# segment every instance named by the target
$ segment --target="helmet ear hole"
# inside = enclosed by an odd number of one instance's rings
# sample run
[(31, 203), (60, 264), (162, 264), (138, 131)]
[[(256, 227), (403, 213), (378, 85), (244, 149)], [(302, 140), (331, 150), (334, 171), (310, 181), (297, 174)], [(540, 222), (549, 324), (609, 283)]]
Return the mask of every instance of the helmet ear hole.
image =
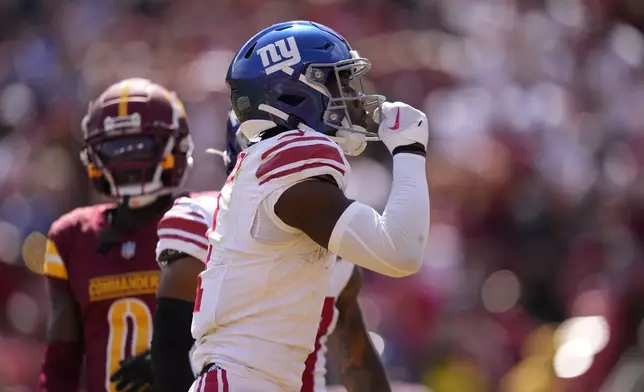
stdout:
[(291, 106), (295, 107), (302, 103), (305, 99), (304, 97), (294, 95), (284, 94), (278, 97), (279, 101)]
[(305, 72), (305, 76), (312, 81), (318, 83), (322, 85), (326, 84), (330, 76), (332, 75), (334, 76), (333, 72), (327, 71), (329, 70), (324, 70), (319, 67), (308, 67)]
[(330, 77), (335, 77), (334, 73), (324, 69), (320, 67), (308, 67), (304, 73), (307, 79), (320, 84), (325, 85)]
[(341, 125), (343, 120), (345, 116), (344, 110), (327, 110), (324, 114), (324, 119), (325, 121), (335, 125)]

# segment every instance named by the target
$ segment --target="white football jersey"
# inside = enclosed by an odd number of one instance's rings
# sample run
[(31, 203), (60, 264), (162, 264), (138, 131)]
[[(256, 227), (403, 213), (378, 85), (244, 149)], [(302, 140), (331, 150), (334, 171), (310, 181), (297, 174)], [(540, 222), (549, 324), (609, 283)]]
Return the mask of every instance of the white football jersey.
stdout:
[[(206, 262), (208, 243), (205, 235), (212, 222), (212, 217), (216, 209), (218, 192), (204, 192), (177, 199), (171, 209), (167, 211), (158, 224), (158, 230), (157, 259), (164, 250), (175, 250), (192, 256)], [(324, 303), (313, 352), (309, 356), (305, 362), (305, 370), (302, 376), (302, 385), (301, 392), (326, 392), (326, 354), (328, 350), (326, 345), (328, 336), (334, 331), (338, 317), (338, 310), (334, 307), (338, 297), (348, 283), (354, 270), (355, 265), (339, 258), (333, 270), (331, 284)], [(197, 374), (200, 370), (193, 364), (194, 370)]]
[(274, 205), (285, 190), (297, 183), (319, 176), (333, 176), (341, 190), (345, 190), (349, 165), (338, 145), (322, 134), (314, 131), (293, 130), (252, 145), (239, 155), (237, 164), (218, 196), (218, 205), (208, 237), (210, 246), (206, 270), (200, 274), (200, 284), (193, 318), (192, 333), (196, 340), (194, 359), (198, 368), (210, 363), (215, 363), (233, 374), (263, 378), (276, 384), (276, 390), (299, 391), (307, 357), (313, 351), (324, 303), (328, 293), (336, 256), (317, 244), (301, 231), (283, 223), (274, 213)]
[[(216, 209), (218, 192), (204, 192), (177, 199), (171, 209), (166, 212), (159, 222), (157, 231), (159, 238), (157, 245), (157, 259), (164, 250), (175, 250), (192, 256), (206, 263), (208, 248), (206, 232), (212, 223), (212, 217)], [(326, 368), (327, 338), (334, 331), (338, 318), (338, 311), (335, 306), (338, 297), (351, 278), (355, 265), (339, 258), (335, 265), (322, 310), (322, 314), (313, 350), (305, 361), (305, 369), (302, 375), (302, 387), (301, 392), (326, 392)], [(195, 372), (201, 371), (193, 364)]]
[(335, 329), (338, 318), (339, 311), (335, 306), (337, 299), (348, 283), (356, 265), (339, 258), (335, 265), (329, 290), (323, 306), (322, 315), (317, 334), (313, 352), (309, 356), (306, 361), (306, 368), (302, 377), (302, 385), (301, 392), (326, 392), (326, 363), (327, 341), (328, 337)]

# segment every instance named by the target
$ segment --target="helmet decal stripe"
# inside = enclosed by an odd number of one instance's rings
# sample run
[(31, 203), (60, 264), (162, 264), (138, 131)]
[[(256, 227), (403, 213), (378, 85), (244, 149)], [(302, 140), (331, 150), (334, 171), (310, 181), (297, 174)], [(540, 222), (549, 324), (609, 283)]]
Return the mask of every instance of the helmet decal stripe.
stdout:
[(127, 79), (126, 81), (121, 82), (121, 88), (119, 101), (118, 108), (118, 116), (120, 117), (128, 115), (128, 107), (129, 87)]
[(178, 127), (179, 125), (179, 119), (185, 119), (186, 115), (185, 108), (182, 102), (176, 95), (176, 93), (165, 90), (163, 93), (164, 96), (168, 101), (171, 105), (173, 109), (173, 126)]

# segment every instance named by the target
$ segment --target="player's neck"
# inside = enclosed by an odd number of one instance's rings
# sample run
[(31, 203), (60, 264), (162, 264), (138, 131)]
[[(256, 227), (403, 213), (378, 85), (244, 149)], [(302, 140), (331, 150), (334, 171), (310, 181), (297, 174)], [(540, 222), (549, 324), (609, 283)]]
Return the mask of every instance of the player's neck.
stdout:
[(158, 196), (154, 197), (151, 203), (134, 208), (131, 207), (131, 203), (126, 206), (122, 203), (119, 204), (117, 208), (109, 212), (111, 216), (111, 225), (119, 230), (126, 231), (138, 227), (142, 224), (158, 218), (159, 214), (170, 206), (172, 205), (172, 195), (168, 194)]

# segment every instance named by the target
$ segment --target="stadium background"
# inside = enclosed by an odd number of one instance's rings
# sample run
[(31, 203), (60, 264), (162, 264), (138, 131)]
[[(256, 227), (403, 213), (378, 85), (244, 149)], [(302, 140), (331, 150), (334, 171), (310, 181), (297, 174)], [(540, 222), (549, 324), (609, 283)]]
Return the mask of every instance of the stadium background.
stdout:
[[(225, 177), (218, 158), (204, 154), (205, 147), (222, 147), (228, 97), (223, 75), (235, 49), (256, 31), (278, 21), (310, 18), (340, 31), (374, 66), (368, 77), (372, 89), (425, 110), (430, 120), (432, 138), (427, 168), (432, 195), (432, 227), (425, 265), (418, 275), (398, 281), (369, 274), (361, 298), (369, 328), (384, 341), (383, 358), (392, 379), (424, 384), (436, 392), (636, 391), (642, 388), (641, 322), (644, 315), (644, 136), (644, 35), (644, 3), (635, 0), (105, 0), (1, 0), (0, 5), (0, 341), (0, 391), (34, 391), (43, 348), (48, 304), (42, 278), (25, 268), (23, 240), (32, 232), (46, 233), (51, 221), (74, 207), (95, 202), (78, 157), (80, 123), (89, 99), (120, 78), (145, 76), (176, 90), (186, 105), (196, 145), (195, 164), (187, 188), (194, 190), (218, 188)], [(390, 160), (384, 148), (373, 144), (365, 157), (353, 160), (352, 195), (377, 207), (384, 207), (388, 191)]]

